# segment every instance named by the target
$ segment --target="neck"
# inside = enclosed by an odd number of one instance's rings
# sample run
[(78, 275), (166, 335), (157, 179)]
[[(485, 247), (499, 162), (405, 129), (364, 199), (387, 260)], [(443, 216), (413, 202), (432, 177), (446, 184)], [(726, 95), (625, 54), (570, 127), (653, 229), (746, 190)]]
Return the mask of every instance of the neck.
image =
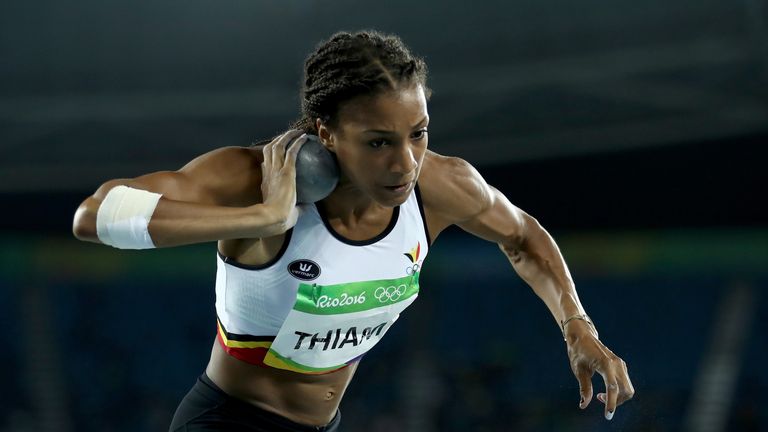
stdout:
[(392, 213), (392, 208), (385, 207), (376, 202), (356, 187), (348, 180), (342, 179), (339, 184), (333, 192), (319, 203), (322, 207), (328, 219), (334, 219), (340, 221), (344, 226), (353, 227), (363, 221), (373, 221), (383, 218), (388, 219)]

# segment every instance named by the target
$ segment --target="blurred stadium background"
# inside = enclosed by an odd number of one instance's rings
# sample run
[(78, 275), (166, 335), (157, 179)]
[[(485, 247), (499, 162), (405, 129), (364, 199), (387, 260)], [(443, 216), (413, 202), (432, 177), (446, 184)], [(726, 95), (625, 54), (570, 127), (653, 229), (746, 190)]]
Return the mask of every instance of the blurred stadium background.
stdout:
[[(279, 133), (297, 116), (301, 63), (317, 42), (338, 30), (372, 28), (399, 34), (431, 67), (431, 149), (467, 159), (514, 202), (538, 218), (555, 236), (571, 268), (582, 299), (607, 345), (626, 360), (638, 395), (608, 423), (597, 400), (583, 413), (559, 331), (545, 307), (515, 275), (497, 248), (458, 231), (447, 231), (434, 245), (423, 273), (421, 298), (363, 362), (342, 404), (344, 431), (768, 431), (768, 295), (768, 214), (765, 140), (768, 135), (768, 11), (764, 0), (539, 1), (317, 1), (307, 0), (210, 2), (170, 0), (126, 2), (36, 0), (0, 3), (0, 344), (0, 431), (165, 431), (176, 405), (205, 366), (214, 334), (214, 245), (207, 245), (128, 253), (75, 241), (69, 230), (76, 206), (104, 180), (179, 167), (197, 155), (219, 146), (240, 145)], [(473, 297), (458, 297), (458, 286), (472, 286)]]

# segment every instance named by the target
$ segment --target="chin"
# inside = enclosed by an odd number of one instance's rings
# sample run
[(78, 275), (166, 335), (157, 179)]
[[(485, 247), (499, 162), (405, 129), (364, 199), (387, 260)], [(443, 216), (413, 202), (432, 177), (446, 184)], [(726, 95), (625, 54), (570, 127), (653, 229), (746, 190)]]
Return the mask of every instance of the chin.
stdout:
[(395, 200), (389, 199), (387, 200), (379, 199), (374, 200), (380, 205), (384, 207), (391, 208), (393, 208), (399, 206), (403, 204), (407, 201), (407, 199)]
[(386, 207), (395, 207), (404, 204), (413, 192), (414, 187), (410, 186), (407, 190), (401, 193), (396, 193), (385, 191), (371, 196), (379, 205)]

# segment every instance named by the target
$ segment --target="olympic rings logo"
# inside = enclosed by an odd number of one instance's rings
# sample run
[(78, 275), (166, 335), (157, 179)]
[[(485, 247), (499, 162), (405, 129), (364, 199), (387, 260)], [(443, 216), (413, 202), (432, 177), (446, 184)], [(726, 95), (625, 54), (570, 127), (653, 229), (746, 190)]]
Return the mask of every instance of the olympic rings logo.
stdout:
[(398, 300), (405, 294), (407, 287), (405, 284), (402, 284), (398, 286), (379, 287), (375, 290), (374, 295), (381, 303), (390, 302), (394, 302)]
[(406, 271), (407, 275), (411, 276), (413, 275), (420, 270), (420, 267), (418, 263), (414, 263), (412, 266), (407, 268)]

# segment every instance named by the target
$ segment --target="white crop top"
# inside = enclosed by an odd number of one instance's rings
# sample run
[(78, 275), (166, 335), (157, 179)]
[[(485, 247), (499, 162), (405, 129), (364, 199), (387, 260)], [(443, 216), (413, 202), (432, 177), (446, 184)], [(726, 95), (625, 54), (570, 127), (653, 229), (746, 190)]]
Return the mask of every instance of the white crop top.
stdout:
[[(335, 329), (335, 343), (325, 343), (326, 323), (332, 323), (336, 314), (348, 316), (387, 309), (393, 323), (401, 309), (391, 309), (399, 298), (412, 296), (409, 302), (403, 302), (402, 310), (418, 295), (418, 274), (429, 249), (429, 240), (418, 185), (406, 202), (393, 209), (391, 221), (383, 232), (374, 238), (366, 241), (349, 240), (336, 233), (316, 204), (300, 204), (298, 222), (286, 235), (284, 243), (274, 260), (260, 266), (247, 266), (218, 254), (216, 284), (216, 311), (219, 323), (219, 339), (231, 355), (255, 363), (248, 355), (237, 355), (239, 349), (268, 348), (281, 330), (290, 314), (292, 323), (296, 315), (305, 315), (307, 304), (311, 303), (314, 326), (308, 330), (284, 329), (291, 337), (295, 333), (296, 347), (331, 352), (341, 344), (346, 333), (348, 346), (360, 344), (363, 354), (363, 338), (352, 324)], [(327, 336), (333, 333), (333, 324), (328, 324)], [(280, 360), (292, 363), (290, 354)], [(304, 296), (305, 309), (301, 309), (302, 292)], [(371, 337), (371, 328), (366, 328), (367, 338)], [(291, 338), (284, 346), (295, 344)], [(302, 365), (301, 372), (309, 373)], [(404, 295), (407, 284), (409, 293)]]

